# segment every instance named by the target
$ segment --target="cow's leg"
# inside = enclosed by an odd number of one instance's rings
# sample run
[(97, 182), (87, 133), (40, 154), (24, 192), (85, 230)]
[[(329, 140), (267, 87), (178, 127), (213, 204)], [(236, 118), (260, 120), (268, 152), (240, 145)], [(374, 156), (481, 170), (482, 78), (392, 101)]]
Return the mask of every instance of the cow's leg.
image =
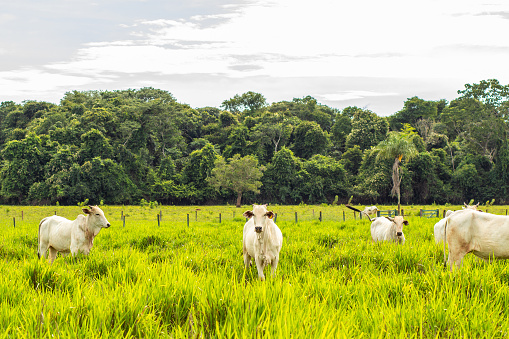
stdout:
[(264, 260), (262, 259), (258, 256), (259, 257), (255, 257), (255, 260), (258, 273), (260, 280), (265, 280), (265, 277), (263, 272), (264, 268)]
[(461, 249), (451, 249), (451, 245), (449, 245), (450, 247), (448, 259), (448, 263), (451, 270), (451, 272), (455, 266), (458, 270), (461, 267), (462, 261), (467, 252), (466, 252)]
[(276, 256), (272, 261), (271, 265), (272, 269), (272, 276), (274, 277), (276, 275), (276, 271), (279, 259), (279, 256)]
[(47, 258), (48, 244), (45, 244), (41, 242), (39, 245), (39, 250), (38, 255), (40, 259), (41, 255), (42, 257)]
[(51, 263), (53, 263), (53, 261), (54, 261), (56, 257), (58, 252), (57, 251), (57, 250), (50, 246), (49, 249), (49, 258)]
[(251, 256), (246, 252), (245, 251), (243, 255), (244, 259), (244, 264), (246, 268), (249, 268), (251, 264)]

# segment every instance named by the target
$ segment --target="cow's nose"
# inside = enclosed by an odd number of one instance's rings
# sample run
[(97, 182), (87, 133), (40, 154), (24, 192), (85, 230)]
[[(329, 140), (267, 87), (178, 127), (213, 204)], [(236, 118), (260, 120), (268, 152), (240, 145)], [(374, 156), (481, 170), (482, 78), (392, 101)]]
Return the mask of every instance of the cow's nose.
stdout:
[(397, 236), (401, 236), (402, 234), (402, 232), (397, 232)]
[(262, 231), (262, 227), (255, 227), (255, 232), (260, 233)]
[(110, 223), (107, 223), (106, 228), (110, 227), (111, 226)]

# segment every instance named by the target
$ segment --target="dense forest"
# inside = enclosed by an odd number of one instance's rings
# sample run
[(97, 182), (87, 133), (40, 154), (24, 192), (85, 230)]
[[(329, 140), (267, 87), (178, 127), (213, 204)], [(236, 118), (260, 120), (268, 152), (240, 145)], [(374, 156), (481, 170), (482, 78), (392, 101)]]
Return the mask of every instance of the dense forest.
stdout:
[[(136, 90), (67, 92), (59, 104), (27, 100), (20, 104), (9, 101), (0, 103), (0, 154), (2, 161), (0, 176), (0, 204), (76, 204), (88, 199), (93, 204), (136, 204), (147, 201), (168, 204), (226, 204), (243, 203), (314, 204), (352, 201), (359, 204), (396, 203), (399, 190), (403, 204), (460, 203), (474, 199), (482, 202), (495, 199), (495, 203), (507, 203), (509, 183), (509, 148), (508, 144), (509, 86), (492, 79), (465, 85), (455, 100), (426, 101), (416, 96), (406, 100), (401, 110), (384, 118), (366, 109), (351, 107), (340, 110), (323, 105), (310, 96), (269, 104), (261, 93), (248, 92), (223, 101), (221, 107), (194, 108), (180, 102), (169, 92), (152, 88), (144, 88)], [(385, 157), (398, 140), (408, 142), (406, 150)]]

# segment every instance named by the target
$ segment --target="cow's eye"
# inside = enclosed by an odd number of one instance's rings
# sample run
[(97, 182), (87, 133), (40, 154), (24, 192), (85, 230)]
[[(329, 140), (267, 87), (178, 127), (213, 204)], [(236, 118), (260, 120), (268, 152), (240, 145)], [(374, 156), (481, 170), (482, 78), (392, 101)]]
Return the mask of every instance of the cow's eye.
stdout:
[(98, 212), (96, 215), (99, 216)]

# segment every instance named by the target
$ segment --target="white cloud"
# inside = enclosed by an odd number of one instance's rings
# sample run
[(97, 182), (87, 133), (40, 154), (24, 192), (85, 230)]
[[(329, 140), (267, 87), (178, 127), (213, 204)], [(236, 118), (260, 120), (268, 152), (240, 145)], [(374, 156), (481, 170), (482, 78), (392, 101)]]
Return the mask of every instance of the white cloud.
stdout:
[[(452, 77), (467, 68), (486, 67), (479, 64), (479, 56), (454, 54), (455, 46), (470, 44), (476, 40), (503, 51), (503, 56), (507, 56), (508, 42), (496, 34), (486, 34), (485, 30), (479, 28), (489, 24), (491, 32), (502, 32), (507, 29), (508, 21), (496, 16), (455, 15), (456, 7), (436, 1), (427, 2), (420, 5), (406, 1), (394, 0), (384, 2), (363, 0), (345, 3), (325, 0), (318, 0), (314, 2), (282, 0), (270, 3), (260, 3), (238, 8), (230, 13), (219, 15), (196, 15), (187, 20), (169, 20), (163, 19), (137, 22), (136, 40), (94, 43), (82, 48), (75, 59), (52, 65), (52, 69), (70, 72), (77, 71), (89, 74), (98, 74), (105, 71), (130, 73), (151, 72), (160, 72), (164, 74), (193, 74), (198, 73), (221, 74), (233, 77), (238, 77), (266, 75), (280, 77), (293, 76), (330, 76), (433, 77), (448, 74)], [(477, 1), (462, 2), (461, 8), (475, 14), (481, 10)], [(432, 54), (441, 46), (451, 46), (449, 56)], [(217, 24), (203, 27), (200, 23), (208, 19), (225, 19)], [(247, 62), (238, 58), (250, 59), (254, 56), (253, 61)], [(452, 1), (457, 5), (461, 2)]]
[[(35, 69), (21, 69), (23, 70), (0, 72), (0, 92), (2, 96), (7, 98), (11, 97), (24, 98), (22, 100), (33, 99), (56, 102), (58, 97), (60, 99), (64, 92), (68, 91), (78, 86), (88, 85), (94, 83), (96, 79), (80, 76), (57, 74), (46, 71)], [(58, 96), (54, 96), (54, 92), (58, 92)]]
[(335, 93), (328, 94), (324, 94), (317, 97), (329, 101), (344, 101), (374, 97), (379, 97), (396, 96), (400, 94), (393, 92), (384, 92), (362, 91), (344, 91)]
[[(271, 1), (255, 1), (248, 4), (225, 6), (226, 13), (209, 15), (199, 12), (186, 18), (166, 18), (162, 10), (160, 19), (117, 23), (130, 36), (123, 40), (90, 42), (82, 46), (70, 60), (61, 60), (40, 68), (0, 73), (0, 89), (4, 93), (29, 93), (53, 88), (89, 86), (98, 89), (110, 82), (125, 81), (125, 87), (133, 88), (151, 83), (155, 76), (203, 75), (224, 77), (235, 80), (260, 77), (278, 79), (310, 77), (314, 78), (349, 77), (406, 79), (467, 79), (470, 83), (489, 78), (497, 78), (503, 82), (509, 82), (509, 72), (505, 65), (509, 55), (509, 41), (504, 37), (509, 28), (509, 22), (503, 14), (509, 12), (509, 4), (500, 1), (468, 0), (433, 0), (422, 2), (403, 0), (366, 0), (348, 1), (316, 0), (312, 2), (301, 0), (275, 0)], [(322, 88), (314, 95), (333, 102), (360, 99), (371, 99), (395, 97), (398, 90), (340, 90)], [(0, 16), (0, 21), (9, 18)], [(159, 78), (153, 81), (164, 82)]]

